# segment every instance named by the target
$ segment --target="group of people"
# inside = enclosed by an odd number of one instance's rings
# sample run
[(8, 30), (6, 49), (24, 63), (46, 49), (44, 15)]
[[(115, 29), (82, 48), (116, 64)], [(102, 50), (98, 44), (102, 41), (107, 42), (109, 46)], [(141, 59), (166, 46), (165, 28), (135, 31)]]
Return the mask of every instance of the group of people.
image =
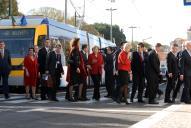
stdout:
[[(89, 100), (86, 94), (87, 92), (87, 79), (89, 75), (93, 83), (93, 87), (94, 89), (92, 99), (99, 101), (100, 99), (100, 88), (104, 68), (105, 74), (105, 83), (107, 94), (105, 97), (111, 98), (118, 103), (124, 102), (129, 105), (129, 103), (127, 99), (129, 90), (129, 84), (131, 80), (133, 83), (130, 98), (130, 102), (134, 102), (135, 95), (138, 89), (137, 99), (139, 103), (145, 103), (143, 96), (144, 89), (146, 90), (145, 95), (148, 99), (148, 104), (159, 104), (156, 100), (156, 94), (163, 94), (159, 88), (160, 77), (161, 79), (160, 62), (159, 54), (161, 51), (162, 45), (158, 42), (153, 50), (145, 50), (144, 43), (140, 42), (137, 46), (137, 50), (132, 52), (131, 49), (131, 44), (127, 42), (121, 42), (121, 47), (114, 51), (112, 47), (107, 47), (105, 52), (100, 52), (100, 48), (97, 46), (93, 46), (92, 51), (88, 56), (88, 44), (82, 44), (82, 50), (80, 50), (80, 38), (74, 38), (70, 43), (70, 50), (67, 62), (68, 69), (67, 67), (66, 79), (68, 83), (66, 97), (67, 100), (72, 102)], [(24, 83), (26, 91), (26, 98), (31, 99), (29, 98), (37, 99), (36, 94), (36, 86), (40, 84), (41, 100), (45, 100), (58, 101), (56, 94), (60, 84), (60, 79), (64, 72), (61, 59), (61, 45), (57, 43), (53, 50), (50, 47), (50, 40), (48, 39), (44, 42), (44, 46), (39, 51), (37, 46), (29, 48), (28, 53), (24, 59)], [(187, 41), (185, 44), (185, 48), (178, 52), (178, 45), (175, 43), (172, 44), (171, 49), (167, 56), (167, 71), (166, 75), (168, 79), (165, 94), (164, 102), (169, 103), (174, 103), (178, 92), (179, 92), (181, 85), (184, 85), (181, 101), (190, 104), (191, 88), (191, 42)], [(11, 59), (9, 51), (5, 47), (5, 43), (0, 40), (0, 78), (2, 78), (3, 87), (5, 98), (8, 99), (9, 97), (8, 77), (11, 70)], [(32, 95), (29, 93), (31, 88)], [(173, 90), (173, 96), (170, 95)]]

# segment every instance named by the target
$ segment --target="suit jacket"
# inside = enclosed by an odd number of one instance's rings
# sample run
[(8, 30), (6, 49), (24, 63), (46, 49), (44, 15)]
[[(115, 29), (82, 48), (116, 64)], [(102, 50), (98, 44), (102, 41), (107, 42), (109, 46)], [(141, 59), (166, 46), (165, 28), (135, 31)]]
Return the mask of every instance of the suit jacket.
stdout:
[(62, 74), (64, 72), (61, 59), (61, 54), (57, 57), (56, 53), (54, 52), (56, 51), (53, 51), (49, 53), (47, 57), (46, 68), (49, 72), (51, 76), (56, 76), (54, 75), (59, 76), (57, 75), (61, 76), (61, 72)]
[(179, 73), (178, 68), (178, 60), (177, 56), (176, 56), (171, 52), (170, 51), (167, 55), (167, 63), (168, 73), (172, 73), (174, 75), (178, 75), (178, 71)]
[(88, 63), (88, 59), (86, 54), (82, 51), (81, 52), (83, 59), (85, 65), (89, 64)]
[(46, 69), (45, 70), (46, 63), (47, 53), (49, 52), (47, 52), (45, 47), (44, 47), (40, 49), (38, 53), (38, 58), (39, 68), (39, 72), (42, 74), (44, 74)]
[(191, 76), (191, 57), (187, 50), (185, 50), (182, 52), (182, 56), (180, 60), (181, 69), (180, 72), (181, 75), (190, 76)]
[[(104, 60), (105, 64), (104, 62), (104, 68), (106, 72), (109, 71), (107, 72), (112, 72), (113, 73), (114, 64), (113, 63), (113, 55), (111, 54), (106, 54), (105, 61)], [(112, 73), (112, 75), (113, 75), (113, 74)]]
[(138, 75), (139, 74), (143, 76), (145, 75), (145, 66), (147, 61), (148, 55), (146, 52), (143, 52), (143, 58), (141, 58), (140, 54), (136, 51), (132, 53), (132, 57), (131, 66), (132, 72), (134, 75)]
[(149, 78), (158, 79), (159, 81), (160, 75), (160, 61), (158, 56), (155, 50), (151, 51), (148, 57), (147, 67), (146, 72), (147, 76), (149, 76)]
[(10, 52), (6, 49), (4, 49), (4, 57), (2, 58), (0, 58), (0, 74), (9, 74), (11, 70), (11, 59)]

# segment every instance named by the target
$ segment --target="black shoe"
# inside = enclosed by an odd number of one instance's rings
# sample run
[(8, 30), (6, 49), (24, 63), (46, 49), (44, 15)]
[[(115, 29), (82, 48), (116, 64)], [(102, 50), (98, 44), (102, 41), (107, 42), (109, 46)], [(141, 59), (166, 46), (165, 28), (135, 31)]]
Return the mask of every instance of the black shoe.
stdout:
[(59, 102), (60, 101), (56, 98), (57, 99), (53, 99), (53, 101)]
[(121, 104), (121, 100), (120, 99), (116, 99), (116, 102), (119, 104)]
[(186, 104), (191, 104), (191, 101), (186, 101), (188, 102), (183, 102)]
[(131, 104), (126, 100), (125, 103), (127, 105)]
[(149, 101), (149, 104), (159, 104), (159, 102), (153, 101)]
[(5, 94), (5, 99), (9, 99), (10, 98), (9, 94)]
[(76, 102), (77, 101), (72, 98), (68, 98), (68, 101), (72, 102)]
[(142, 100), (138, 100), (138, 103), (144, 103), (146, 102)]
[(87, 98), (83, 98), (84, 100), (85, 101), (89, 101), (90, 99), (86, 97)]
[(164, 103), (173, 103), (173, 101), (169, 99), (166, 99), (165, 98)]
[(41, 100), (47, 100), (47, 98), (41, 98)]

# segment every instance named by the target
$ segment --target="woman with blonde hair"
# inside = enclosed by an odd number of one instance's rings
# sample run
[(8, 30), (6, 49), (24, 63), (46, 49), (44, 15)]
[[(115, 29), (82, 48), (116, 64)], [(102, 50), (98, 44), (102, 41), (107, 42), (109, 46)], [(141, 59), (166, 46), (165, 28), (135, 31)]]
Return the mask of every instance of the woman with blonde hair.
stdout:
[[(76, 100), (82, 100), (82, 96), (83, 82), (84, 78), (87, 76), (86, 71), (84, 66), (84, 62), (80, 51), (79, 49), (80, 43), (80, 39), (78, 38), (73, 39), (70, 43), (71, 43), (71, 49), (69, 57), (68, 65), (67, 78), (68, 83), (69, 81), (68, 87), (69, 85), (69, 96), (68, 100), (74, 102)], [(74, 100), (72, 92), (73, 90), (74, 85), (75, 86), (79, 86), (78, 95), (77, 99)]]
[(120, 53), (118, 57), (118, 70), (119, 76), (120, 86), (121, 84), (120, 89), (120, 91), (117, 99), (117, 103), (120, 103), (121, 101), (122, 95), (124, 95), (125, 103), (128, 104), (129, 104), (127, 100), (128, 90), (128, 86), (131, 75), (132, 77), (131, 71), (131, 67), (130, 54), (131, 44), (129, 43), (125, 43), (123, 47), (123, 49)]
[(92, 49), (93, 52), (88, 56), (88, 64), (87, 66), (89, 70), (90, 74), (94, 84), (94, 88), (93, 99), (97, 100), (98, 102), (100, 98), (100, 93), (99, 89), (100, 87), (101, 79), (103, 64), (103, 57), (101, 53), (99, 52), (99, 48), (98, 46), (94, 46)]

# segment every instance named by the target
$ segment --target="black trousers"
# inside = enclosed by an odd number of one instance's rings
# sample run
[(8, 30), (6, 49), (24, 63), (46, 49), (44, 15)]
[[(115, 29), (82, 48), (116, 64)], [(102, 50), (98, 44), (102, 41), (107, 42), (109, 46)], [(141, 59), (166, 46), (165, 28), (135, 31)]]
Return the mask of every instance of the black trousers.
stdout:
[(59, 88), (60, 82), (60, 76), (61, 78), (60, 74), (54, 74), (56, 75), (51, 75), (53, 82), (53, 87), (49, 88), (49, 96), (51, 100), (55, 100), (56, 98), (56, 94)]
[(114, 86), (114, 80), (113, 71), (105, 71), (105, 84), (107, 92), (108, 93), (107, 96), (113, 96)]
[(0, 82), (2, 79), (3, 94), (4, 92), (5, 97), (8, 97), (9, 93), (9, 89), (8, 80), (9, 74), (1, 73), (0, 74)]
[(41, 88), (40, 86), (41, 94), (40, 93), (41, 100), (43, 100), (47, 99), (48, 95), (48, 91), (47, 84), (43, 77), (41, 76), (40, 80)]
[[(180, 91), (180, 87), (183, 85), (184, 81), (183, 81), (178, 78), (178, 81), (176, 85), (175, 89), (173, 93), (173, 98), (176, 99), (178, 91), (179, 93)], [(183, 98), (183, 94), (182, 93), (182, 97), (181, 100)]]
[(171, 78), (167, 76), (168, 79), (165, 93), (165, 100), (170, 100), (171, 99), (170, 95), (172, 90), (173, 92), (175, 89), (176, 84), (177, 80), (177, 76), (176, 75)]
[(82, 98), (85, 98), (83, 99), (87, 98), (87, 79), (85, 79), (83, 83), (82, 94)]
[(138, 100), (142, 100), (143, 91), (145, 84), (145, 80), (144, 76), (139, 75), (135, 74), (133, 74), (133, 83), (132, 88), (131, 99), (133, 99), (136, 93), (136, 92), (138, 88)]
[(190, 96), (191, 82), (191, 76), (184, 76), (184, 84), (183, 95), (184, 95), (182, 100), (184, 101), (182, 102), (189, 102), (190, 100)]
[(100, 98), (100, 87), (101, 79), (101, 75), (91, 75), (91, 79), (92, 78), (94, 84), (94, 88), (93, 99), (99, 100)]
[(149, 77), (148, 80), (148, 92), (149, 102), (155, 101), (154, 100), (156, 97), (157, 92), (159, 84), (159, 81), (157, 77)]

